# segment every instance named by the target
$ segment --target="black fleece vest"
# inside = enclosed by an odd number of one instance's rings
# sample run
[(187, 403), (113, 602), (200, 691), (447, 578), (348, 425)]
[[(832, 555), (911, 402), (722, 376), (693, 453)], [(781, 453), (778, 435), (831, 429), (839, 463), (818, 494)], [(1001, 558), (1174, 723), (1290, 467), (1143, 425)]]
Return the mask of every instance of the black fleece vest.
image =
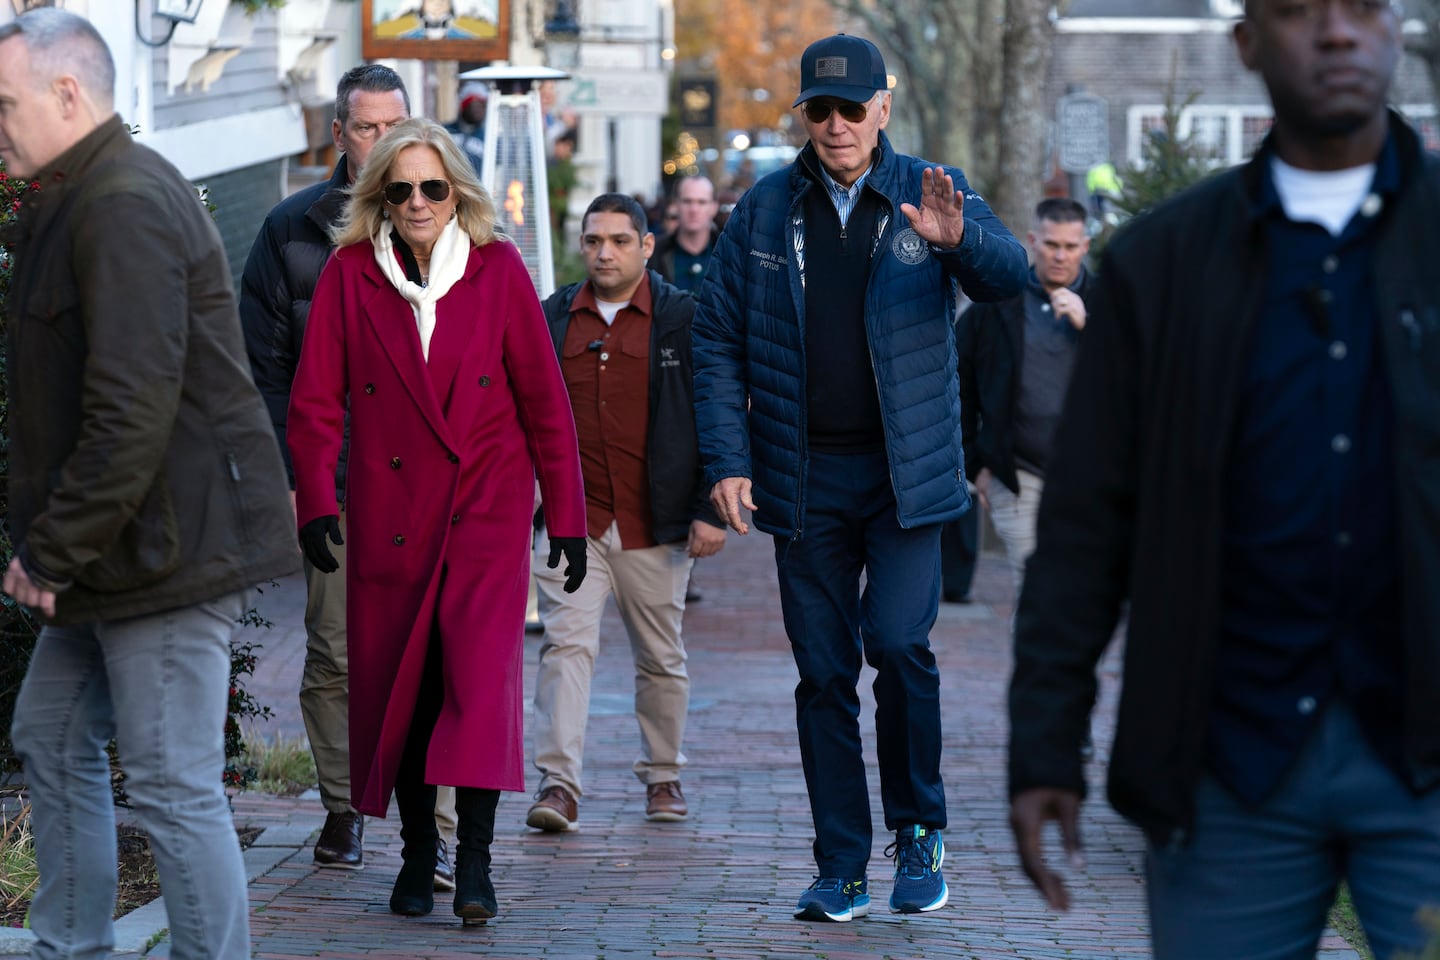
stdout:
[(823, 182), (818, 182), (805, 194), (805, 340), (808, 442), (810, 449), (839, 453), (873, 452), (884, 448), (884, 437), (875, 374), (865, 328), (865, 301), (871, 267), (871, 255), (879, 204), (873, 191), (862, 189), (844, 228)]

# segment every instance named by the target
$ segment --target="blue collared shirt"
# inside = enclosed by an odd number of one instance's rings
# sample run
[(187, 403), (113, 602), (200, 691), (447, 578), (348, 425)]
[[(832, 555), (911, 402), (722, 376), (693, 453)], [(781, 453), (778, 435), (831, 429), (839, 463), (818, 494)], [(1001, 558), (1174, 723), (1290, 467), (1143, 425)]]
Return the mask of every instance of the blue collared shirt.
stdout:
[(1314, 223), (1296, 223), (1286, 216), (1266, 162), (1253, 213), (1265, 237), (1261, 302), (1249, 343), (1235, 344), (1248, 355), (1224, 477), (1220, 636), (1208, 740), (1210, 771), (1243, 799), (1258, 803), (1280, 783), (1328, 701), (1341, 696), (1350, 703), (1369, 739), (1386, 758), (1397, 763), (1403, 694), (1398, 551), (1392, 455), (1393, 415), (1380, 339), (1373, 262), (1377, 254), (1375, 222), (1400, 187), (1399, 155), (1393, 138), (1382, 151), (1368, 198), (1338, 237)]
[(851, 187), (845, 187), (838, 183), (825, 169), (823, 164), (819, 164), (821, 176), (838, 216), (841, 226), (846, 226), (856, 201), (865, 182), (874, 166), (873, 161)]

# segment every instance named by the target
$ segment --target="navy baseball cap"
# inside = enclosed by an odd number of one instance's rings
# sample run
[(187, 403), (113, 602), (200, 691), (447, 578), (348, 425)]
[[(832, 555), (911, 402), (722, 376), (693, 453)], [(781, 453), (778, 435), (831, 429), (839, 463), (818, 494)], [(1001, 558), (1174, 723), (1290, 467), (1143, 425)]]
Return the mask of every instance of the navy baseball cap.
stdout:
[(870, 40), (841, 33), (813, 42), (804, 51), (801, 62), (801, 92), (792, 105), (797, 106), (814, 97), (828, 96), (859, 103), (867, 103), (876, 92), (889, 89), (887, 75), (881, 52)]

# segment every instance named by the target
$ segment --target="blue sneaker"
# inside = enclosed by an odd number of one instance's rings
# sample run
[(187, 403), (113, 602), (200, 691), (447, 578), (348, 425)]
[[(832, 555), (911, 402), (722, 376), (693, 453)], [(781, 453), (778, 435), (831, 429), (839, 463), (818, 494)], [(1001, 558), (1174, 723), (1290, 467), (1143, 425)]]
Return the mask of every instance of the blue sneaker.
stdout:
[(941, 871), (944, 858), (944, 845), (940, 831), (917, 825), (897, 832), (897, 839), (885, 851), (886, 857), (893, 857), (896, 862), (895, 877), (890, 903), (891, 911), (906, 914), (933, 911), (942, 907), (948, 902), (948, 889)]
[(816, 921), (845, 922), (868, 915), (870, 903), (867, 881), (863, 878), (850, 880), (830, 877), (817, 877), (807, 891), (801, 895), (794, 913), (795, 918)]

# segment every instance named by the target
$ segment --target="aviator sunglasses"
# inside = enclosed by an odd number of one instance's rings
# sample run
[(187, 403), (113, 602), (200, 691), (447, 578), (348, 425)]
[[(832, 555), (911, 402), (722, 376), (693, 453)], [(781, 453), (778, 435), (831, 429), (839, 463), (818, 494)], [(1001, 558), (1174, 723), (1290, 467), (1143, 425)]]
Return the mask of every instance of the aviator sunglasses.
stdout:
[(827, 121), (832, 111), (836, 111), (847, 123), (860, 123), (867, 117), (867, 104), (848, 101), (816, 98), (806, 101), (802, 106), (803, 112), (811, 123), (819, 124)]
[[(411, 197), (415, 184), (408, 181), (396, 181), (385, 184), (383, 191), (384, 200), (391, 205), (401, 205)], [(441, 179), (427, 179), (419, 183), (420, 191), (425, 198), (436, 203), (444, 202), (450, 194), (451, 186), (448, 181)]]

